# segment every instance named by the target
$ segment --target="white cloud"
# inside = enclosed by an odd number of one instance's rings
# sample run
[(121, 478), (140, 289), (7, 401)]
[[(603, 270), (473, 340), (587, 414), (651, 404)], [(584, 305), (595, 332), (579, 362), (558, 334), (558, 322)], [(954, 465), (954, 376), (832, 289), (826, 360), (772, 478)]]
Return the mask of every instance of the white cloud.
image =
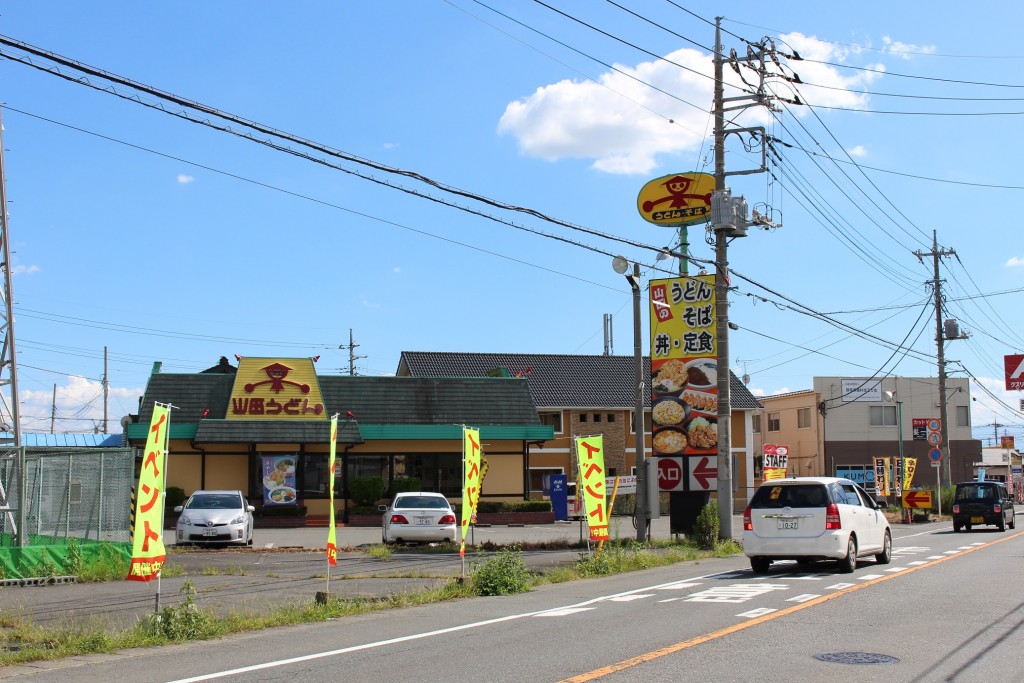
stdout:
[[(687, 48), (673, 52), (661, 60), (643, 62), (633, 67), (620, 65), (593, 81), (566, 80), (539, 87), (531, 94), (508, 104), (498, 123), (498, 133), (515, 137), (521, 154), (554, 162), (565, 158), (588, 159), (595, 170), (618, 174), (647, 174), (671, 157), (690, 156), (707, 149), (712, 123), (709, 113), (713, 100), (712, 58), (701, 51)], [(806, 61), (841, 62), (858, 48), (827, 43), (795, 32), (784, 36), (784, 46), (798, 51), (805, 60), (789, 62), (804, 82), (828, 87), (800, 86), (800, 97), (818, 105), (851, 108), (866, 108), (869, 98), (860, 91), (882, 76), (872, 71), (857, 71), (846, 74), (827, 64)], [(743, 125), (755, 125), (769, 121), (768, 112), (755, 106), (737, 119)], [(796, 97), (782, 81), (776, 81), (781, 97)], [(740, 84), (733, 70), (726, 69), (726, 84)], [(794, 106), (789, 110), (800, 117), (807, 114), (807, 107)], [(868, 65), (870, 69), (883, 70), (882, 65)]]
[(179, 174), (177, 177), (177, 182), (180, 184), (188, 184), (194, 182), (194, 177), (184, 174)]
[[(97, 426), (102, 432), (103, 408), (103, 390), (101, 381), (75, 376), (69, 376), (65, 385), (57, 387), (55, 397), (52, 389), (20, 391), (22, 427), (27, 432), (46, 432), (50, 431), (51, 415), (55, 401), (57, 418), (54, 422), (54, 432), (89, 433)], [(132, 405), (143, 392), (143, 388), (120, 388), (110, 385), (108, 399), (111, 405), (125, 404)], [(107, 433), (121, 433), (120, 415), (108, 412)]]
[(12, 269), (11, 273), (12, 275), (27, 274), (32, 274), (40, 271), (40, 268), (36, 265), (31, 265), (27, 266), (21, 265), (17, 265)]
[(904, 60), (908, 60), (915, 54), (932, 54), (936, 52), (936, 47), (932, 45), (917, 45), (904, 43), (900, 41), (895, 41), (888, 36), (884, 36), (882, 40), (885, 51), (892, 53)]
[(360, 299), (362, 304), (365, 308), (374, 309), (379, 309), (381, 304), (373, 303), (364, 297)]
[(1024, 258), (1014, 256), (1010, 257), (1004, 265), (1007, 267), (1017, 267), (1024, 266)]
[(401, 267), (397, 266), (393, 268), (393, 273), (398, 274), (402, 273), (401, 272)]
[(400, 144), (396, 143), (384, 143), (383, 148), (386, 149), (391, 149), (398, 148)]
[(866, 148), (862, 145), (857, 145), (847, 150), (848, 154), (853, 157), (861, 158), (866, 157), (868, 153)]

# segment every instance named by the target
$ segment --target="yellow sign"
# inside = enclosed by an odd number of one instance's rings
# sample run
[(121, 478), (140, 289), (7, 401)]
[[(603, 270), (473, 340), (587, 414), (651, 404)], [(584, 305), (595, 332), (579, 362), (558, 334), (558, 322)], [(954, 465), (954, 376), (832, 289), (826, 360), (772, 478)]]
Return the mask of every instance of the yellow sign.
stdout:
[(916, 471), (917, 458), (904, 458), (904, 468), (903, 489), (906, 490), (910, 489), (913, 478)]
[(786, 478), (787, 470), (778, 468), (764, 468), (764, 477), (765, 481), (771, 481), (784, 479)]
[(713, 175), (702, 173), (687, 173), (667, 175), (650, 181), (643, 186), (637, 198), (637, 208), (642, 218), (651, 223), (665, 227), (675, 227), (703, 223), (710, 219), (711, 196), (715, 189), (715, 179)]
[(239, 362), (226, 418), (232, 420), (326, 420), (327, 416), (312, 358), (254, 358), (244, 357)]
[(924, 509), (933, 507), (931, 490), (918, 490), (916, 491), (908, 491), (903, 494), (902, 499), (902, 507), (907, 508)]
[(463, 445), (465, 478), (464, 480), (461, 512), (461, 528), (462, 538), (460, 548), (460, 557), (464, 557), (465, 545), (465, 540), (471, 520), (475, 514), (480, 495), (481, 473), (481, 450), (479, 430), (464, 427)]
[(603, 454), (603, 435), (585, 437), (576, 437), (577, 458), (584, 499), (586, 515), (590, 533), (590, 540), (609, 540), (609, 526), (606, 505), (606, 478)]
[(884, 464), (883, 477), (883, 495), (888, 496), (893, 486), (892, 476), (890, 468), (891, 465), (890, 458), (882, 458)]
[(337, 420), (337, 414), (331, 417), (329, 457), (328, 463), (329, 469), (329, 528), (328, 539), (326, 549), (327, 560), (332, 565), (336, 565), (337, 556), (334, 499), (334, 491), (336, 460)]
[(127, 580), (147, 582), (158, 576), (166, 557), (166, 552), (162, 537), (164, 501), (164, 486), (166, 479), (166, 460), (170, 414), (168, 406), (155, 403), (145, 448), (139, 479), (135, 513), (135, 525), (142, 527), (134, 529), (132, 556)]

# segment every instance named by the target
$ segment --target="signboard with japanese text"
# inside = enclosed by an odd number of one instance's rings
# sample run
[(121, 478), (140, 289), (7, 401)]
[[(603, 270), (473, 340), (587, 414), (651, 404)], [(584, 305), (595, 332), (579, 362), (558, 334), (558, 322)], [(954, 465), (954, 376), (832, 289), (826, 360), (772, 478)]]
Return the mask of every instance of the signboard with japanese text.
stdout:
[(886, 458), (880, 457), (874, 457), (875, 479), (875, 488), (878, 495), (884, 496), (888, 496), (889, 492), (887, 466)]
[(239, 360), (226, 417), (230, 420), (328, 420), (318, 380), (313, 365), (313, 358), (255, 358), (244, 357)]
[(713, 175), (704, 173), (668, 174), (650, 181), (643, 186), (637, 198), (637, 207), (642, 219), (659, 226), (674, 227), (704, 223), (710, 218), (711, 196), (715, 190), (715, 179)]
[(481, 445), (479, 429), (463, 427), (463, 456), (464, 476), (461, 515), (461, 534), (460, 557), (464, 557), (466, 536), (471, 522), (475, 515), (480, 495), (481, 475)]
[(657, 464), (659, 488), (660, 491), (686, 491), (686, 486), (684, 471), (684, 459), (680, 457), (663, 456), (656, 459)]
[(844, 378), (841, 381), (841, 393), (840, 400), (844, 402), (882, 402), (881, 380), (876, 379)]
[(764, 444), (764, 480), (769, 481), (776, 480), (785, 478), (788, 466), (788, 446), (769, 444)]
[(335, 522), (334, 497), (334, 491), (336, 460), (337, 415), (333, 415), (331, 419), (329, 454), (328, 464), (329, 480), (329, 528), (326, 552), (328, 562), (332, 565), (337, 565), (336, 527)]
[(609, 524), (607, 512), (607, 492), (605, 483), (606, 475), (603, 450), (603, 435), (575, 437), (579, 472), (579, 479), (584, 500), (585, 516), (589, 529), (589, 538), (596, 541), (609, 540)]
[(154, 407), (144, 451), (137, 489), (132, 554), (127, 580), (146, 582), (158, 577), (166, 557), (166, 550), (162, 539), (165, 485), (166, 477), (166, 457), (168, 449), (170, 412), (169, 407), (156, 403)]
[(1024, 354), (1004, 355), (1005, 383), (1006, 390), (1024, 390)]
[(913, 440), (918, 441), (918, 440), (923, 441), (927, 439), (927, 432), (928, 418), (912, 418), (912, 435)]
[(1015, 449), (1015, 440), (1014, 436), (1010, 435), (1004, 435), (1000, 437), (1000, 447), (1006, 449)]
[(904, 458), (903, 460), (905, 464), (903, 475), (903, 489), (905, 490), (910, 489), (914, 476), (916, 472), (917, 458)]
[(718, 406), (715, 283), (713, 274), (650, 281), (651, 371), (653, 450), (655, 456), (717, 454), (718, 443), (717, 420)]

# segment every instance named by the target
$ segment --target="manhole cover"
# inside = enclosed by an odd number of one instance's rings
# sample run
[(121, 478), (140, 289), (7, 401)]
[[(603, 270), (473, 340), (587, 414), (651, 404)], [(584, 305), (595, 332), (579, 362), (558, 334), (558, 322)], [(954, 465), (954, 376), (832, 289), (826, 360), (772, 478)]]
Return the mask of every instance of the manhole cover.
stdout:
[(814, 655), (815, 658), (822, 661), (847, 664), (887, 664), (898, 663), (900, 660), (894, 657), (882, 654), (861, 652), (838, 652), (834, 653), (822, 653)]

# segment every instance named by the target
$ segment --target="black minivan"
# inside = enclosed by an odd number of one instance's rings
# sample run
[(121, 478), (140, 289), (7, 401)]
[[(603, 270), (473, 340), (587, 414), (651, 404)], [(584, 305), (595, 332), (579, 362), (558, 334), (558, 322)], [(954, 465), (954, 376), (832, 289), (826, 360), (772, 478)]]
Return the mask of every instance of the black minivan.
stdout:
[(996, 525), (1000, 531), (1015, 528), (1015, 519), (1014, 502), (1008, 493), (1005, 484), (995, 481), (973, 481), (957, 483), (953, 504), (953, 531), (958, 532), (963, 528), (970, 532), (973, 525)]

